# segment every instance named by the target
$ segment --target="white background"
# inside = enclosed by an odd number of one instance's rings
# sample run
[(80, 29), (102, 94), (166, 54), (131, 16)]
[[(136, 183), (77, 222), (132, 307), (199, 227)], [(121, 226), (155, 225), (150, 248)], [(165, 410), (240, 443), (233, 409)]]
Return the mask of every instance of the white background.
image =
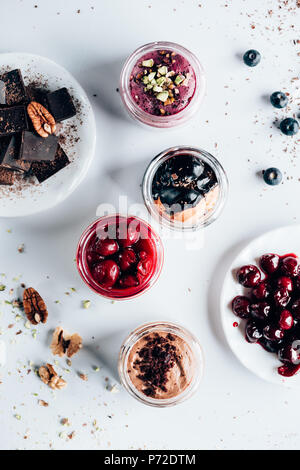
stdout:
[[(280, 225), (299, 223), (300, 167), (297, 158), (297, 138), (283, 137), (273, 120), (299, 112), (299, 45), (292, 41), (300, 39), (299, 22), (300, 9), (296, 7), (296, 1), (156, 0), (72, 0), (58, 1), (0, 0), (0, 52), (22, 51), (44, 55), (66, 67), (84, 87), (93, 105), (97, 122), (97, 147), (94, 162), (86, 179), (72, 196), (57, 208), (37, 216), (15, 220), (0, 220), (0, 271), (6, 274), (7, 291), (0, 294), (2, 300), (8, 299), (8, 289), (19, 285), (12, 278), (22, 274), (22, 281), (40, 291), (49, 306), (49, 320), (46, 326), (39, 326), (36, 341), (24, 326), (24, 321), (17, 322), (10, 306), (1, 304), (0, 324), (8, 355), (7, 365), (0, 372), (0, 449), (127, 449), (132, 448), (173, 449), (208, 449), (299, 448), (299, 391), (265, 383), (243, 368), (227, 347), (220, 328), (218, 298), (227, 264), (248, 239)], [(230, 194), (226, 208), (219, 220), (205, 230), (205, 247), (196, 251), (187, 250), (184, 240), (165, 240), (166, 256), (163, 274), (154, 289), (138, 299), (128, 302), (112, 303), (94, 295), (81, 283), (73, 261), (77, 242), (83, 230), (95, 217), (98, 203), (117, 201), (119, 194), (127, 194), (132, 202), (141, 202), (139, 182), (148, 161), (163, 149), (176, 144), (196, 145), (214, 153), (226, 168), (230, 182)], [(115, 384), (115, 359), (120, 342), (133, 326), (155, 319), (174, 320), (188, 327), (200, 338), (206, 357), (205, 376), (198, 394), (187, 403), (172, 409), (152, 409), (138, 403), (122, 390), (115, 395), (105, 388)], [(208, 86), (205, 100), (197, 117), (184, 128), (156, 132), (139, 126), (125, 115), (116, 89), (122, 61), (139, 45), (156, 40), (177, 41), (197, 54), (206, 69)], [(65, 373), (66, 362), (60, 359), (58, 369), (68, 383), (67, 389), (53, 394), (33, 372), (27, 375), (29, 360), (36, 366), (52, 359), (49, 348), (49, 333), (59, 324), (83, 336), (85, 347), (74, 360), (70, 373)], [(279, 187), (269, 188), (263, 182), (259, 172), (270, 166), (278, 166), (284, 174), (284, 183)], [(278, 89), (288, 91), (292, 99), (290, 109), (277, 112), (268, 102), (269, 94)], [(261, 51), (262, 62), (252, 70), (243, 64), (241, 56), (249, 47)], [(76, 436), (69, 441), (58, 434), (75, 430)], [(85, 311), (80, 304), (85, 298), (92, 301), (91, 309)], [(89, 380), (85, 383), (76, 376), (77, 371), (87, 373)], [(67, 429), (60, 425), (60, 418), (68, 418), (71, 424)], [(38, 406), (38, 398), (49, 401), (48, 409)], [(25, 243), (25, 254), (17, 253), (19, 243)], [(77, 290), (69, 295), (64, 294), (72, 287)], [(93, 371), (93, 365), (101, 367), (100, 373)], [(20, 328), (24, 332), (18, 336), (14, 335)]]

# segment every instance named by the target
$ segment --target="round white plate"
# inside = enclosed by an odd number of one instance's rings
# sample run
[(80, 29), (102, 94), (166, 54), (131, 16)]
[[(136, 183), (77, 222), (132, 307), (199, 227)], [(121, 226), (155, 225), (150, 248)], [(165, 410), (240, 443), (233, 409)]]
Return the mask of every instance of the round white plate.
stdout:
[(52, 91), (64, 87), (68, 89), (74, 101), (77, 111), (76, 116), (63, 122), (58, 128), (57, 135), (64, 135), (64, 140), (61, 144), (71, 162), (67, 167), (63, 169), (43, 183), (25, 184), (18, 183), (11, 187), (0, 186), (0, 217), (18, 217), (37, 213), (53, 207), (68, 197), (77, 187), (84, 178), (87, 172), (94, 155), (96, 139), (96, 130), (94, 114), (90, 103), (85, 92), (69, 72), (49, 59), (35, 55), (23, 53), (6, 53), (0, 55), (0, 72), (17, 68), (21, 69), (26, 87), (33, 82)]
[[(300, 225), (292, 225), (271, 231), (253, 240), (243, 249), (230, 266), (225, 278), (221, 295), (221, 319), (225, 334), (230, 347), (234, 353), (244, 366), (261, 378), (273, 383), (282, 384), (289, 386), (300, 386), (300, 373), (288, 378), (284, 378), (278, 374), (277, 369), (282, 363), (278, 360), (276, 355), (266, 352), (260, 345), (248, 343), (245, 339), (245, 321), (238, 318), (232, 313), (231, 304), (233, 298), (238, 295), (243, 295), (246, 291), (236, 280), (236, 272), (238, 268), (246, 264), (256, 264), (261, 255), (272, 252), (282, 255), (292, 253), (300, 255)], [(238, 327), (233, 326), (234, 322), (239, 323)]]

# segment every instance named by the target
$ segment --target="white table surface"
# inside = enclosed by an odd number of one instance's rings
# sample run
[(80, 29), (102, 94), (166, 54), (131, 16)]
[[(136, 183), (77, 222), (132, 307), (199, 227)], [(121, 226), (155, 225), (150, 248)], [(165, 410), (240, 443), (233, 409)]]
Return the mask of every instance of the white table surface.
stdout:
[[(300, 9), (295, 7), (297, 1), (257, 0), (196, 0), (63, 0), (11, 0), (0, 4), (0, 52), (21, 51), (44, 55), (66, 67), (83, 86), (91, 100), (97, 120), (97, 148), (93, 164), (86, 179), (72, 196), (58, 207), (38, 216), (0, 221), (0, 271), (6, 274), (5, 284), (10, 288), (19, 285), (13, 278), (22, 274), (22, 282), (33, 286), (43, 294), (50, 311), (48, 325), (39, 327), (36, 340), (21, 319), (17, 324), (11, 306), (1, 304), (0, 325), (8, 354), (7, 363), (0, 372), (0, 449), (206, 449), (299, 448), (299, 392), (266, 383), (247, 372), (229, 350), (220, 330), (218, 298), (227, 264), (247, 240), (275, 227), (299, 223), (300, 165), (297, 159), (297, 138), (283, 137), (274, 124), (275, 117), (285, 116), (286, 111), (276, 111), (268, 102), (268, 96), (275, 90), (288, 91), (293, 99), (288, 115), (299, 112), (299, 46), (292, 41), (300, 39), (299, 22)], [(112, 303), (91, 293), (78, 276), (73, 259), (77, 241), (84, 228), (95, 218), (98, 205), (103, 202), (115, 202), (120, 194), (129, 196), (131, 202), (140, 202), (139, 179), (148, 161), (161, 150), (176, 144), (190, 144), (201, 147), (215, 154), (226, 168), (230, 182), (230, 195), (222, 218), (205, 230), (204, 247), (196, 251), (187, 249), (184, 240), (165, 240), (166, 256), (164, 269), (158, 284), (141, 298), (128, 302)], [(153, 409), (138, 403), (122, 390), (115, 394), (109, 390), (115, 383), (115, 358), (122, 338), (131, 328), (149, 320), (172, 319), (188, 327), (200, 338), (206, 357), (205, 375), (200, 390), (193, 399), (175, 408)], [(142, 128), (125, 116), (116, 88), (122, 62), (138, 45), (160, 39), (178, 42), (196, 52), (206, 69), (208, 88), (200, 113), (185, 128), (157, 132)], [(54, 394), (32, 373), (26, 375), (30, 361), (36, 366), (52, 360), (49, 345), (50, 331), (59, 324), (83, 336), (85, 347), (74, 359), (69, 374), (64, 359), (59, 359), (59, 369), (69, 384), (67, 388)], [(284, 172), (284, 184), (274, 188), (265, 185), (258, 173), (270, 166), (278, 166)], [(257, 48), (262, 54), (261, 64), (252, 70), (241, 62), (241, 53), (250, 48)], [(85, 383), (76, 376), (77, 370), (86, 373), (89, 380)], [(80, 302), (91, 299), (91, 309), (84, 310)], [(38, 398), (49, 402), (49, 408), (38, 406)], [(63, 427), (59, 421), (66, 416), (71, 426)], [(22, 255), (16, 250), (20, 243), (26, 244)], [(77, 432), (71, 441), (64, 437), (73, 431)], [(9, 298), (7, 291), (0, 294), (2, 300)], [(100, 366), (100, 372), (93, 371), (93, 366)]]

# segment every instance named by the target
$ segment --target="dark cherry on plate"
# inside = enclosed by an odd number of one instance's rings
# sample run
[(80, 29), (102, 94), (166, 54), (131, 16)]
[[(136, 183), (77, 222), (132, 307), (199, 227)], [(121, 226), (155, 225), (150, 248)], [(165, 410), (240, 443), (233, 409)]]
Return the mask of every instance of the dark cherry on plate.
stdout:
[(285, 377), (291, 377), (300, 370), (300, 328), (299, 324), (300, 316), (300, 260), (295, 254), (287, 254), (283, 256), (273, 253), (268, 253), (261, 256), (259, 263), (261, 270), (255, 265), (246, 265), (241, 267), (237, 273), (238, 282), (243, 286), (248, 288), (247, 295), (236, 296), (232, 302), (232, 310), (235, 315), (247, 321), (245, 328), (245, 337), (248, 342), (260, 344), (267, 352), (276, 353), (283, 366), (278, 368), (278, 373)]
[(153, 270), (154, 260), (154, 250), (153, 245), (150, 239), (146, 238), (147, 234), (138, 220), (133, 218), (129, 218), (104, 228), (92, 237), (88, 244), (86, 253), (86, 258), (91, 275), (94, 280), (101, 288), (113, 291), (116, 290), (126, 290), (126, 294), (131, 289), (143, 286), (149, 278)]

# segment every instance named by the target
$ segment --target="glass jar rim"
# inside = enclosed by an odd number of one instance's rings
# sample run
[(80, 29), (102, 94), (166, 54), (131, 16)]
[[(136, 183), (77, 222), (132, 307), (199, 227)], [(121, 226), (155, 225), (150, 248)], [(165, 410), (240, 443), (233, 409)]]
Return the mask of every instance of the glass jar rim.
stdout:
[[(106, 298), (113, 300), (127, 300), (135, 298), (149, 290), (157, 281), (161, 273), (164, 262), (164, 247), (161, 239), (159, 236), (149, 223), (139, 217), (132, 215), (124, 215), (117, 213), (116, 214), (106, 215), (99, 218), (92, 222), (85, 230), (81, 236), (77, 246), (76, 259), (77, 268), (80, 276), (87, 286), (96, 293)], [(121, 219), (133, 219), (138, 221), (146, 227), (151, 235), (151, 239), (154, 243), (156, 254), (156, 262), (151, 276), (145, 283), (135, 289), (135, 293), (128, 295), (122, 293), (128, 289), (113, 289), (110, 291), (99, 286), (92, 278), (86, 268), (83, 258), (89, 241), (94, 234), (99, 223), (105, 224), (107, 222), (114, 219), (114, 220)]]
[[(163, 226), (170, 229), (183, 232), (188, 231), (186, 232), (196, 231), (209, 225), (217, 219), (222, 211), (226, 202), (228, 194), (228, 179), (225, 170), (221, 164), (213, 155), (202, 149), (189, 146), (174, 146), (176, 147), (171, 147), (161, 152), (155, 157), (151, 161), (146, 170), (143, 178), (142, 187), (142, 191), (144, 202), (151, 216)], [(196, 223), (192, 225), (184, 225), (184, 223), (173, 221), (159, 212), (155, 206), (154, 200), (152, 194), (152, 185), (154, 177), (160, 165), (169, 159), (175, 157), (182, 152), (186, 152), (204, 161), (210, 165), (214, 171), (218, 182), (220, 191), (217, 203), (214, 208), (213, 211), (206, 215)]]
[[(192, 116), (197, 111), (205, 93), (206, 84), (204, 68), (196, 56), (186, 48), (176, 43), (165, 41), (156, 41), (139, 47), (127, 58), (122, 69), (120, 77), (120, 95), (127, 110), (136, 118), (140, 121), (154, 127), (170, 127), (179, 124)], [(134, 66), (140, 57), (150, 50), (168, 49), (177, 51), (189, 61), (194, 71), (196, 79), (196, 85), (194, 94), (189, 104), (179, 112), (170, 116), (162, 116), (152, 115), (142, 110), (133, 99), (129, 89), (130, 75)]]
[[(118, 367), (120, 379), (122, 384), (129, 393), (132, 396), (141, 402), (150, 406), (157, 407), (168, 407), (176, 405), (183, 402), (195, 394), (199, 386), (203, 376), (204, 366), (204, 353), (199, 341), (194, 334), (182, 326), (176, 323), (167, 321), (158, 321), (156, 322), (149, 322), (141, 325), (131, 332), (124, 341), (120, 349)], [(195, 364), (195, 374), (192, 381), (189, 385), (183, 392), (176, 396), (168, 399), (157, 399), (149, 397), (136, 389), (131, 381), (127, 372), (127, 363), (130, 352), (135, 343), (144, 336), (154, 331), (162, 331), (162, 330), (178, 336), (187, 342), (193, 353)]]

